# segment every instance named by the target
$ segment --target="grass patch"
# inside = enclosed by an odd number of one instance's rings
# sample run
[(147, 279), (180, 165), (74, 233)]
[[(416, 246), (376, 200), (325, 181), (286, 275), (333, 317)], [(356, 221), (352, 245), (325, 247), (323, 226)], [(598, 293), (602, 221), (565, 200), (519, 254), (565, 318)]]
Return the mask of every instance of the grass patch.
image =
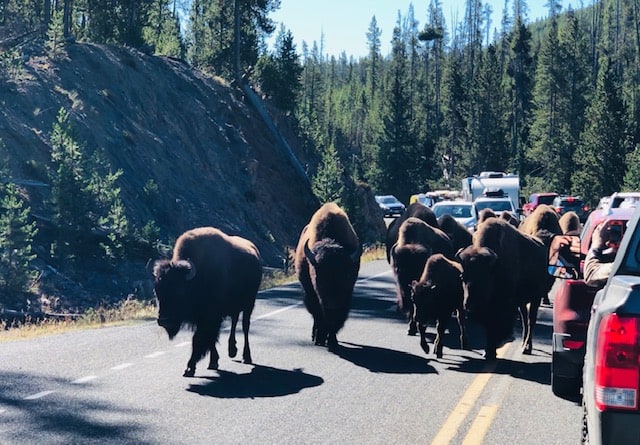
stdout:
[[(157, 310), (153, 301), (146, 301), (129, 298), (111, 306), (101, 306), (89, 309), (84, 314), (64, 314), (40, 320), (27, 319), (21, 322), (14, 322), (10, 324), (0, 320), (0, 343), (71, 331), (81, 329), (91, 329), (100, 327), (121, 325), (140, 320), (154, 320), (157, 315)], [(265, 269), (260, 290), (268, 289), (297, 281), (293, 266), (287, 273), (279, 269)], [(386, 259), (386, 251), (383, 245), (377, 244), (364, 248), (361, 259), (362, 263), (378, 260)]]

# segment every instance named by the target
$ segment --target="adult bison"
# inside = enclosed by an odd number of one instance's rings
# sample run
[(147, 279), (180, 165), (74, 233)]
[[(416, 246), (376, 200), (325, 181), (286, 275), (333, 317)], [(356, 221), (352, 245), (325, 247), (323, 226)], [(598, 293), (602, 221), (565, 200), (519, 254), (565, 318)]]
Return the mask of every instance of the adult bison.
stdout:
[(451, 240), (454, 252), (456, 252), (462, 248), (472, 244), (472, 234), (466, 227), (449, 214), (443, 214), (438, 220), (438, 224), (440, 228)]
[(407, 218), (412, 217), (418, 218), (433, 227), (439, 228), (437, 218), (434, 213), (430, 208), (419, 202), (414, 202), (405, 211), (402, 216), (393, 220), (389, 225), (387, 229), (385, 242), (386, 246), (387, 260), (391, 264), (391, 249), (398, 239), (398, 234), (400, 226)]
[(435, 321), (437, 334), (434, 343), (434, 347), (437, 358), (441, 358), (443, 354), (442, 339), (451, 319), (451, 315), (455, 312), (460, 331), (460, 343), (462, 348), (466, 348), (463, 316), (463, 303), (464, 291), (461, 276), (463, 271), (461, 265), (455, 261), (450, 260), (441, 254), (434, 254), (427, 261), (419, 280), (414, 280), (411, 284), (411, 295), (414, 305), (414, 317), (417, 323), (420, 334), (420, 345), (425, 353), (429, 354), (429, 346), (426, 337), (426, 330), (428, 322)]
[(409, 319), (408, 335), (415, 335), (417, 331), (417, 326), (413, 316), (414, 311), (411, 299), (411, 283), (421, 276), (427, 259), (434, 253), (441, 253), (450, 258), (454, 256), (453, 246), (448, 236), (440, 230), (415, 217), (409, 217), (400, 225), (397, 242), (391, 247), (391, 265), (397, 282), (397, 299), (398, 307)]
[(496, 349), (500, 343), (511, 337), (517, 309), (521, 313), (523, 335), (523, 353), (530, 354), (532, 349), (533, 328), (537, 320), (537, 313), (542, 297), (549, 290), (546, 267), (546, 249), (543, 243), (537, 238), (524, 234), (507, 222), (497, 218), (492, 218), (479, 225), (473, 239), (473, 244), (457, 253), (457, 257), (463, 268), (462, 276), (465, 289), (465, 299), (464, 306), (470, 318), (478, 321), (486, 330), (485, 358), (496, 359)]
[(235, 330), (241, 312), (244, 337), (243, 363), (252, 363), (248, 336), (250, 324), (250, 318), (262, 277), (261, 257), (257, 248), (252, 242), (237, 236), (230, 236), (213, 227), (201, 227), (184, 232), (176, 241), (171, 260), (157, 260), (153, 265), (154, 289), (158, 304), (158, 324), (166, 330), (170, 339), (174, 338), (183, 325), (195, 329), (192, 341), (192, 352), (184, 374), (185, 378), (194, 376), (197, 362), (210, 350), (209, 369), (217, 369), (219, 356), (216, 347), (221, 323), (226, 316), (231, 316), (231, 328), (228, 343), (228, 355), (233, 358), (237, 353)]
[(297, 276), (304, 290), (304, 303), (313, 318), (312, 339), (316, 345), (334, 347), (338, 345), (336, 334), (343, 326), (350, 310), (353, 290), (358, 274), (360, 265), (361, 245), (346, 213), (336, 203), (327, 203), (315, 212), (309, 223), (303, 230), (300, 236), (295, 255), (295, 265)]
[(577, 213), (573, 211), (568, 211), (562, 215), (559, 219), (559, 225), (561, 230), (563, 234), (574, 235), (580, 235), (582, 227), (579, 217)]

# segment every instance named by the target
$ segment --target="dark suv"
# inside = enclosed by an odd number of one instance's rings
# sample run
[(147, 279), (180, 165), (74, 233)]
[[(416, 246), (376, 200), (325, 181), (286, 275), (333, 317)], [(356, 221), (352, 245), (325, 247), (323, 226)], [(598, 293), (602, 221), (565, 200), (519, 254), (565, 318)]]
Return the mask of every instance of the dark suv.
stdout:
[(571, 211), (575, 212), (578, 216), (581, 222), (584, 223), (589, 215), (589, 207), (585, 205), (584, 201), (580, 197), (574, 196), (557, 196), (553, 201), (552, 206), (558, 214), (560, 216), (567, 212)]
[(582, 397), (583, 411), (582, 444), (640, 444), (640, 232), (640, 208), (637, 208), (629, 222), (614, 262), (611, 274), (604, 288), (597, 293), (593, 304), (587, 334), (583, 378), (583, 392)]

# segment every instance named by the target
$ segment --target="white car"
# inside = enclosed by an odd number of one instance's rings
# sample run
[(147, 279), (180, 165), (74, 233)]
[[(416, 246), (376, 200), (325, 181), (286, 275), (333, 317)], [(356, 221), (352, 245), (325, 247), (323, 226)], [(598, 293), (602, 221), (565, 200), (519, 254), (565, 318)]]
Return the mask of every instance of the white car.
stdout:
[(472, 230), (475, 226), (477, 221), (477, 214), (474, 212), (473, 203), (466, 201), (440, 201), (433, 205), (432, 209), (436, 217), (438, 218), (445, 214), (449, 214), (468, 229)]
[(498, 216), (505, 211), (511, 212), (517, 219), (518, 215), (517, 210), (514, 206), (513, 203), (509, 197), (478, 197), (473, 203), (475, 211), (475, 216), (478, 217), (479, 213), (486, 208), (490, 208)]

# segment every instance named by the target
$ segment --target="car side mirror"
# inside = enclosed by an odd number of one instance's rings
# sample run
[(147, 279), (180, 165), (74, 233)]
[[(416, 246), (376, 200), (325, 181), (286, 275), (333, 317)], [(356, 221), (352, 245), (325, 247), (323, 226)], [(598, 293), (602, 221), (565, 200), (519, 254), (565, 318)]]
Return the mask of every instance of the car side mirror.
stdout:
[(578, 279), (580, 274), (580, 263), (581, 259), (580, 252), (580, 238), (576, 235), (554, 235), (550, 242), (547, 254), (548, 274), (557, 278), (566, 279)]

